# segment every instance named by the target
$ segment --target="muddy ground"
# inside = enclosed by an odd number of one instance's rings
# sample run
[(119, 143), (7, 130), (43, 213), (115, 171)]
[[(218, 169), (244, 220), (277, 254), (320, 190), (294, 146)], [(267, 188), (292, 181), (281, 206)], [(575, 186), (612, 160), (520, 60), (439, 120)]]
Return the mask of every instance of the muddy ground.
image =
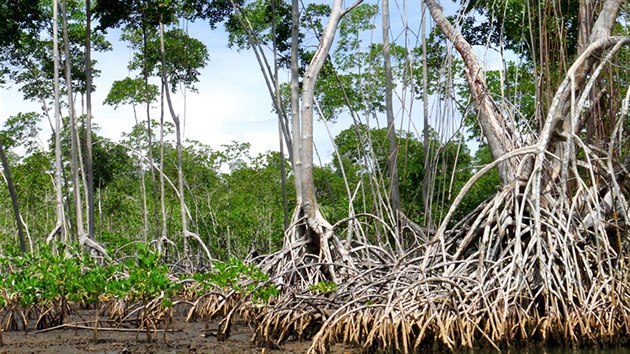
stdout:
[[(187, 323), (179, 318), (172, 325), (173, 331), (166, 332), (166, 342), (163, 331), (153, 335), (153, 339), (149, 341), (145, 332), (138, 333), (135, 329), (102, 331), (98, 331), (98, 338), (94, 339), (94, 330), (72, 328), (72, 322), (65, 327), (44, 331), (31, 331), (27, 333), (20, 331), (10, 331), (1, 333), (3, 344), (0, 348), (0, 353), (46, 353), (63, 354), (96, 353), (110, 354), (121, 353), (188, 353), (247, 354), (306, 353), (311, 342), (289, 342), (283, 345), (278, 349), (269, 349), (255, 346), (251, 341), (253, 331), (244, 323), (236, 323), (230, 337), (227, 341), (218, 341), (215, 334), (218, 327), (218, 322), (210, 322), (207, 330), (204, 322), (195, 322)], [(338, 345), (332, 348), (332, 353), (342, 354), (359, 352), (348, 347)]]

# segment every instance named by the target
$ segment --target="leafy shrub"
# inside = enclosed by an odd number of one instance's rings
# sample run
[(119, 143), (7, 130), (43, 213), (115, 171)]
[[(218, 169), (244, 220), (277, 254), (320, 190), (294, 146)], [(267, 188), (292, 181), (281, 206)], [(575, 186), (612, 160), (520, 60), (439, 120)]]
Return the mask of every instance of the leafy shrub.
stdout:
[(267, 303), (270, 299), (279, 295), (279, 291), (274, 284), (270, 283), (268, 275), (255, 265), (246, 263), (239, 259), (233, 257), (226, 261), (217, 261), (213, 263), (214, 271), (209, 273), (201, 273), (195, 274), (194, 279), (202, 284), (202, 289), (207, 290), (215, 286), (221, 288), (226, 291), (232, 290), (239, 294), (246, 295), (251, 295), (253, 303)]

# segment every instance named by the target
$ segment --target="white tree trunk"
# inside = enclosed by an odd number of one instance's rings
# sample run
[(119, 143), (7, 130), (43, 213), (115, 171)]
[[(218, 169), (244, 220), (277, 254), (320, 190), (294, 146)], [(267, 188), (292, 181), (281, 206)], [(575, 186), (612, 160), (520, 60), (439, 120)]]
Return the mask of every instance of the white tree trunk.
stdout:
[(95, 240), (94, 193), (92, 147), (92, 103), (91, 99), (92, 85), (92, 73), (91, 50), (91, 0), (86, 0), (86, 41), (85, 54), (86, 88), (86, 111), (85, 142), (86, 146), (85, 157), (85, 172), (87, 196), (87, 213), (88, 237)]
[(74, 103), (71, 66), (70, 45), (68, 31), (67, 10), (65, 1), (61, 1), (62, 27), (64, 41), (65, 63), (65, 71), (69, 118), (70, 122), (71, 162), (72, 186), (75, 206), (76, 224), (76, 229), (79, 241), (85, 236), (85, 232), (83, 220), (83, 207), (81, 199), (78, 154), (78, 145), (79, 145), (76, 122), (76, 116), (74, 108)]
[(302, 203), (302, 179), (297, 177), (302, 175), (302, 166), (301, 153), (302, 147), (300, 114), (299, 71), (298, 53), (299, 49), (299, 0), (292, 0), (292, 30), (291, 53), (291, 80), (290, 84), (291, 90), (291, 106), (292, 128), (292, 148), (293, 154), (292, 163), (295, 177), (294, 184), (296, 195), (296, 204), (299, 208)]
[[(335, 0), (331, 12), (326, 28), (321, 36), (319, 45), (312, 59), (305, 72), (302, 85), (302, 104), (300, 112), (301, 136), (293, 139), (294, 143), (301, 140), (299, 148), (294, 147), (294, 158), (299, 157), (301, 164), (300, 176), (296, 173), (296, 179), (301, 179), (301, 186), (302, 202), (298, 206), (298, 211), (301, 210), (306, 218), (309, 230), (305, 230), (308, 242), (307, 252), (319, 254), (320, 262), (329, 263), (328, 270), (330, 278), (336, 282), (337, 278), (332, 266), (333, 258), (328, 244), (333, 232), (332, 226), (321, 214), (318, 207), (315, 192), (313, 169), (313, 131), (314, 97), (315, 85), (319, 74), (328, 56), (339, 22), (344, 15), (363, 1), (357, 1), (347, 9), (343, 9), (343, 0)], [(345, 257), (343, 247), (338, 247), (338, 251)], [(294, 162), (294, 166), (300, 164)], [(296, 190), (299, 196), (300, 190)]]
[(385, 102), (387, 122), (387, 138), (389, 146), (388, 168), (390, 185), (389, 186), (389, 192), (390, 200), (394, 214), (397, 215), (401, 210), (401, 205), (397, 162), (398, 148), (393, 109), (393, 83), (389, 35), (390, 25), (389, 4), (389, 0), (383, 0), (382, 7), (382, 24), (383, 46), (385, 84)]
[(47, 242), (51, 242), (55, 236), (59, 234), (62, 242), (66, 242), (65, 218), (64, 217), (61, 170), (62, 172), (61, 153), (61, 127), (62, 129), (59, 92), (59, 51), (58, 28), (58, 0), (53, 0), (53, 61), (54, 65), (53, 72), (53, 83), (55, 126), (55, 178), (54, 178), (56, 202), (56, 225), (47, 238)]
[[(478, 113), (479, 124), (491, 150), (492, 155), (495, 160), (509, 152), (519, 147), (519, 141), (513, 129), (507, 122), (499, 108), (490, 95), (486, 82), (485, 72), (476, 57), (470, 45), (459, 31), (454, 28), (444, 15), (441, 7), (437, 0), (424, 0), (438, 27), (461, 55), (464, 62), (466, 78), (468, 82), (473, 103)], [(500, 177), (505, 185), (515, 179), (518, 166), (518, 162), (514, 159), (499, 164), (498, 168)]]

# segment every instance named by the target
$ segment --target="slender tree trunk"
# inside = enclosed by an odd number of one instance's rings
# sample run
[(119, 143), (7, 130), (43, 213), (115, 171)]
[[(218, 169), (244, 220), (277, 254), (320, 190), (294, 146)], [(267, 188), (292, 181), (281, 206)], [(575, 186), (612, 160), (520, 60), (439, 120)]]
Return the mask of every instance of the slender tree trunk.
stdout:
[(425, 223), (428, 230), (432, 229), (431, 194), (433, 179), (431, 170), (432, 170), (429, 133), (430, 131), (429, 112), (428, 91), (428, 75), (427, 54), (426, 31), (426, 5), (423, 1), (422, 6), (422, 27), (421, 31), (423, 60), (422, 61), (422, 88), (423, 110), (423, 140), (424, 162), (424, 175), (422, 187), (422, 195), (424, 211)]
[(57, 218), (55, 227), (47, 238), (47, 242), (51, 242), (54, 237), (59, 234), (62, 242), (67, 242), (67, 236), (65, 228), (64, 209), (63, 201), (62, 182), (61, 144), (61, 119), (59, 89), (59, 57), (58, 24), (58, 0), (53, 0), (53, 79), (55, 126), (55, 172), (56, 214)]
[(145, 177), (145, 172), (141, 163), (139, 169), (140, 170), (141, 186), (142, 213), (143, 225), (143, 239), (145, 243), (148, 241), (149, 225), (148, 218), (147, 195)]
[(593, 0), (579, 0), (578, 25), (578, 53), (581, 53), (587, 48), (593, 19), (594, 19), (593, 14), (594, 9), (593, 8), (594, 5)]
[[(141, 186), (141, 197), (142, 201), (141, 208), (142, 206), (143, 229), (143, 238), (144, 242), (148, 242), (148, 216), (147, 197), (145, 181), (145, 172), (141, 161), (139, 164), (139, 173), (141, 181), (140, 188)], [(132, 106), (134, 115), (134, 120), (137, 127), (138, 125), (138, 119), (136, 111), (136, 107), (134, 103)], [(138, 135), (136, 138), (136, 143), (139, 148), (141, 145), (141, 137)]]
[(182, 157), (181, 128), (180, 120), (173, 107), (170, 95), (170, 91), (168, 86), (166, 68), (166, 57), (164, 39), (164, 24), (160, 22), (160, 46), (162, 66), (162, 85), (166, 94), (168, 107), (176, 130), (176, 145), (177, 159), (178, 181), (178, 187), (182, 227), (183, 243), (183, 252), (186, 257), (190, 256), (188, 236), (189, 238), (188, 219), (186, 211), (184, 181)]
[[(302, 103), (300, 111), (301, 132), (301, 145), (300, 149), (301, 169), (301, 183), (302, 205), (304, 211), (309, 220), (310, 226), (317, 232), (322, 232), (319, 222), (322, 218), (319, 214), (317, 202), (315, 195), (313, 171), (313, 118), (315, 85), (320, 72), (327, 58), (334, 39), (335, 33), (342, 17), (349, 11), (363, 1), (358, 1), (348, 9), (343, 9), (343, 0), (335, 0), (332, 8), (328, 23), (321, 37), (319, 45), (312, 59), (305, 72), (302, 85)], [(298, 175), (296, 170), (296, 180)]]
[(71, 62), (69, 42), (67, 15), (67, 10), (65, 0), (61, 1), (62, 26), (64, 42), (65, 62), (65, 72), (67, 92), (68, 105), (70, 125), (71, 145), (71, 162), (73, 194), (75, 205), (76, 222), (78, 237), (80, 240), (85, 234), (83, 219), (83, 209), (81, 199), (79, 175), (78, 154), (78, 148), (76, 120), (74, 108), (71, 68)]
[(89, 237), (85, 231), (85, 226), (83, 222), (83, 210), (80, 192), (78, 157), (79, 142), (74, 109), (71, 75), (71, 62), (69, 50), (68, 25), (67, 20), (67, 10), (64, 2), (62, 5), (62, 15), (63, 33), (65, 45), (66, 69), (66, 79), (71, 131), (70, 129), (71, 139), (71, 161), (73, 190), (75, 205), (77, 232), (80, 245), (89, 247), (93, 250), (99, 253), (106, 258), (108, 257), (106, 250), (99, 244)]
[[(291, 98), (290, 106), (291, 112), (291, 134), (292, 138), (291, 143), (291, 149), (293, 153), (291, 157), (291, 161), (294, 174), (294, 183), (296, 202), (296, 211), (294, 214), (293, 222), (302, 218), (303, 214), (301, 207), (303, 199), (302, 196), (302, 158), (301, 154), (302, 148), (301, 129), (300, 106), (299, 71), (299, 61), (298, 57), (299, 49), (299, 0), (292, 0), (292, 24), (291, 29), (292, 33), (291, 40), (291, 76), (290, 80)], [(291, 244), (296, 241), (293, 237), (296, 233), (288, 233), (289, 238), (285, 240), (285, 245), (290, 247)], [(304, 234), (306, 230), (300, 230), (297, 234)]]
[(290, 83), (291, 91), (291, 105), (292, 127), (293, 158), (292, 161), (295, 178), (294, 179), (297, 206), (302, 204), (302, 180), (297, 177), (302, 175), (301, 146), (301, 122), (300, 115), (299, 69), (299, 63), (298, 59), (299, 47), (299, 0), (292, 0), (292, 21), (291, 60), (291, 79)]
[[(462, 34), (455, 29), (444, 15), (442, 9), (437, 0), (425, 0), (426, 5), (440, 30), (453, 45), (463, 58), (465, 73), (470, 89), (471, 97), (478, 114), (479, 124), (487, 141), (494, 159), (498, 159), (518, 147), (519, 141), (512, 127), (506, 121), (497, 105), (488, 93), (489, 91), (486, 83), (485, 72), (476, 57), (471, 46), (465, 39)], [(504, 184), (515, 180), (515, 173), (518, 169), (518, 159), (511, 159), (499, 164), (498, 168), (500, 176)]]
[(286, 173), (285, 162), (284, 147), (284, 143), (280, 125), (282, 124), (279, 120), (278, 124), (279, 124), (278, 130), (279, 128), (279, 164), (280, 164), (279, 168), (281, 180), (282, 201), (283, 211), (283, 225), (285, 232), (289, 227), (289, 216), (288, 203), (287, 190)]
[(26, 247), (23, 229), (23, 225), (21, 217), (17, 194), (14, 183), (13, 182), (11, 173), (2, 142), (0, 140), (0, 158), (4, 172), (4, 174), (6, 181), (11, 200), (15, 218), (17, 228), (21, 252), (23, 256), (26, 251)]
[(165, 245), (168, 241), (167, 218), (165, 197), (165, 185), (164, 181), (165, 177), (164, 172), (164, 100), (166, 88), (161, 84), (160, 114), (160, 128), (159, 151), (159, 159), (160, 177), (159, 181), (160, 197), (161, 223), (162, 221), (161, 230), (161, 239), (160, 244), (164, 243)]
[[(294, 150), (294, 156), (300, 156), (301, 167), (300, 176), (295, 172), (296, 180), (301, 178), (301, 193), (302, 197), (301, 204), (298, 204), (298, 212), (303, 212), (308, 226), (308, 230), (303, 230), (308, 241), (306, 248), (307, 253), (318, 255), (320, 262), (327, 263), (327, 275), (332, 281), (337, 282), (338, 278), (332, 265), (333, 259), (329, 244), (329, 240), (337, 241), (332, 233), (332, 225), (324, 219), (319, 210), (315, 193), (313, 170), (313, 126), (315, 83), (328, 56), (339, 22), (344, 15), (363, 1), (357, 1), (347, 9), (343, 9), (343, 0), (335, 0), (332, 9), (327, 25), (322, 35), (317, 49), (304, 74), (302, 86), (302, 104), (300, 112), (301, 132), (301, 145), (299, 150)], [(337, 242), (336, 248), (345, 262), (351, 262), (344, 248)], [(300, 195), (297, 189), (295, 194)], [(294, 138), (294, 142), (300, 140)]]
[[(284, 159), (283, 118), (286, 114), (278, 114), (278, 125), (280, 162), (281, 186), (282, 194), (283, 216), (283, 223), (285, 232), (289, 228), (288, 201), (287, 196), (286, 175)], [(282, 104), (280, 92), (280, 88), (278, 70), (279, 66), (277, 56), (276, 25), (276, 21), (275, 0), (271, 0), (272, 14), (272, 29), (273, 45), (274, 67), (274, 76), (275, 98), (277, 109), (282, 109)]]
[(86, 0), (86, 36), (85, 59), (86, 83), (86, 108), (85, 143), (86, 147), (85, 156), (85, 170), (87, 195), (88, 197), (87, 204), (88, 233), (88, 237), (95, 240), (94, 195), (93, 166), (92, 151), (92, 104), (91, 100), (92, 86), (92, 72), (91, 49), (91, 0)]
[(393, 84), (390, 49), (389, 36), (390, 23), (389, 22), (389, 0), (382, 0), (382, 22), (383, 48), (385, 83), (385, 103), (387, 122), (387, 138), (389, 147), (388, 150), (388, 168), (390, 185), (389, 186), (389, 193), (391, 205), (396, 219), (398, 214), (401, 210), (401, 204), (399, 188), (399, 183), (397, 161), (398, 147), (393, 110)]
[[(154, 168), (153, 167), (153, 153), (152, 149), (153, 145), (152, 140), (152, 128), (150, 112), (150, 100), (147, 100), (146, 105), (147, 129), (147, 139), (148, 141), (147, 156), (151, 163), (151, 172), (152, 192), (154, 221), (156, 230), (156, 239), (161, 238), (165, 233), (160, 222), (160, 214), (158, 208), (157, 185), (157, 181)], [(144, 20), (142, 22), (143, 44), (143, 76), (145, 88), (148, 87), (149, 75), (147, 57), (148, 59), (147, 30), (147, 26)], [(165, 215), (164, 218), (163, 223), (165, 223)]]

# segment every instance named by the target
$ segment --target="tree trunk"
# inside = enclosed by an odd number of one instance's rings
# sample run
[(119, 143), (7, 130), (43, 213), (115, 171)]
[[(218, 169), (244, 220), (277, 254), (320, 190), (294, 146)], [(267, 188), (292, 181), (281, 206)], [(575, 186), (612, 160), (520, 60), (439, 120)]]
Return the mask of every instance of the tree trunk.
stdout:
[(302, 147), (299, 99), (300, 95), (299, 90), (299, 63), (298, 59), (299, 45), (299, 0), (292, 0), (292, 19), (291, 60), (291, 79), (290, 83), (291, 91), (291, 96), (292, 138), (292, 148), (293, 154), (292, 163), (295, 177), (294, 180), (294, 185), (296, 193), (296, 203), (299, 207), (302, 203), (302, 180), (296, 176), (302, 176), (302, 166), (301, 153)]
[[(152, 140), (152, 128), (150, 112), (150, 100), (147, 100), (146, 105), (147, 129), (147, 137), (148, 143), (147, 152), (147, 156), (151, 163), (150, 167), (151, 174), (152, 190), (153, 208), (155, 228), (156, 232), (155, 237), (157, 240), (163, 236), (163, 227), (160, 223), (160, 214), (158, 210), (157, 181), (153, 164), (153, 153), (152, 149), (153, 145)], [(142, 23), (143, 45), (143, 76), (145, 88), (148, 87), (149, 76), (147, 59), (148, 57), (147, 32), (147, 25), (143, 18)]]
[[(288, 135), (284, 128), (284, 121), (286, 121), (286, 115), (283, 110), (282, 113), (278, 112), (278, 128), (279, 140), (280, 166), (283, 215), (283, 230), (287, 230), (289, 227), (288, 204), (286, 180), (286, 176), (284, 156), (284, 141), (283, 136)], [(272, 29), (273, 45), (274, 67), (274, 81), (276, 109), (282, 110), (283, 105), (281, 99), (278, 68), (279, 67), (277, 55), (276, 26), (276, 20), (275, 1), (271, 1), (272, 13)]]
[(164, 155), (164, 101), (166, 89), (162, 83), (161, 87), (160, 110), (160, 118), (159, 155), (159, 168), (161, 172), (159, 181), (161, 221), (161, 226), (158, 226), (158, 230), (161, 230), (160, 239), (160, 245), (169, 243), (168, 236), (165, 194)]
[(15, 218), (17, 228), (21, 252), (23, 256), (26, 251), (26, 247), (23, 229), (23, 225), (21, 217), (19, 205), (17, 197), (17, 193), (13, 182), (11, 173), (2, 142), (0, 140), (0, 160), (3, 168), (6, 181), (11, 200)]
[(422, 45), (422, 88), (423, 110), (423, 140), (424, 162), (424, 176), (422, 186), (422, 196), (425, 220), (425, 224), (428, 230), (432, 230), (431, 196), (432, 192), (433, 178), (430, 148), (430, 139), (429, 134), (430, 130), (429, 115), (428, 88), (427, 44), (426, 37), (426, 3), (422, 2), (422, 27), (421, 31)]
[(389, 14), (389, 0), (383, 0), (382, 5), (382, 22), (383, 48), (385, 83), (385, 103), (387, 122), (387, 138), (389, 147), (388, 151), (389, 155), (388, 157), (389, 187), (389, 195), (395, 219), (401, 210), (401, 205), (397, 162), (398, 148), (397, 137), (394, 118), (393, 107), (393, 84), (389, 36), (390, 23)]
[[(323, 219), (319, 214), (315, 193), (313, 171), (313, 117), (315, 85), (319, 74), (326, 60), (334, 39), (335, 33), (341, 19), (349, 10), (343, 9), (343, 1), (339, 0), (335, 0), (331, 12), (328, 23), (322, 35), (317, 49), (312, 59), (305, 72), (302, 85), (302, 104), (300, 112), (301, 131), (301, 140), (300, 155), (302, 167), (301, 172), (301, 182), (302, 206), (312, 228), (317, 232), (321, 232), (324, 225), (320, 223)], [(351, 7), (357, 6), (360, 1)]]
[(51, 242), (56, 235), (60, 235), (61, 242), (67, 242), (65, 226), (63, 198), (62, 185), (61, 141), (61, 119), (59, 89), (59, 52), (58, 29), (58, 0), (53, 0), (53, 80), (53, 85), (55, 120), (55, 172), (56, 212), (56, 225), (47, 238), (47, 242)]
[[(424, 0), (438, 27), (459, 53), (462, 57), (465, 69), (465, 75), (469, 85), (471, 97), (478, 114), (478, 122), (487, 141), (494, 159), (498, 159), (507, 153), (519, 147), (519, 141), (513, 129), (506, 121), (499, 108), (490, 95), (486, 83), (485, 72), (476, 57), (470, 45), (465, 39), (462, 34), (455, 29), (444, 15), (442, 9), (437, 0)], [(518, 162), (515, 158), (504, 162), (498, 165), (499, 174), (504, 184), (515, 180), (515, 173), (518, 169)]]
[[(144, 242), (148, 242), (148, 215), (147, 198), (147, 194), (145, 180), (145, 173), (142, 161), (139, 164), (139, 174), (141, 181), (140, 185), (141, 191), (141, 198), (142, 202), (141, 206), (142, 210), (143, 228), (143, 238)], [(134, 115), (134, 120), (137, 127), (138, 125), (138, 119), (135, 104), (132, 104), (133, 111)], [(141, 136), (137, 135), (135, 140), (138, 147), (142, 146), (141, 145)], [(150, 167), (152, 170), (154, 168)]]
[(70, 46), (68, 31), (67, 10), (65, 0), (60, 3), (61, 7), (63, 39), (64, 39), (65, 65), (65, 73), (67, 93), (68, 106), (70, 125), (71, 147), (71, 164), (72, 184), (75, 207), (76, 223), (76, 228), (79, 240), (84, 237), (85, 232), (83, 220), (83, 209), (80, 192), (78, 153), (78, 148), (76, 120), (74, 108), (71, 67)]
[[(328, 56), (337, 28), (342, 17), (353, 8), (363, 1), (358, 1), (348, 8), (344, 9), (342, 0), (335, 0), (331, 12), (328, 23), (322, 35), (317, 49), (305, 72), (302, 85), (302, 104), (300, 112), (301, 132), (301, 138), (293, 141), (302, 140), (299, 150), (294, 149), (294, 156), (299, 156), (301, 160), (301, 175), (296, 171), (296, 180), (300, 178), (302, 200), (298, 207), (306, 218), (308, 228), (305, 235), (308, 241), (307, 248), (307, 253), (319, 254), (319, 261), (329, 264), (327, 268), (329, 278), (333, 281), (337, 282), (337, 277), (331, 264), (333, 260), (328, 243), (333, 231), (331, 225), (324, 219), (319, 210), (315, 194), (313, 170), (313, 117), (315, 85), (319, 74)], [(339, 252), (343, 252), (343, 247), (337, 247)], [(296, 194), (299, 195), (300, 190), (296, 190)]]
[(71, 76), (71, 61), (69, 49), (69, 45), (67, 15), (66, 5), (62, 1), (61, 5), (62, 15), (63, 33), (65, 45), (66, 69), (66, 79), (71, 131), (71, 158), (72, 178), (73, 190), (76, 212), (76, 221), (78, 238), (79, 244), (90, 248), (106, 258), (108, 257), (106, 250), (87, 235), (85, 231), (83, 220), (83, 210), (80, 193), (78, 155), (79, 144), (74, 107)]
[[(164, 25), (160, 22), (160, 40), (162, 68), (162, 88), (166, 95), (169, 111), (176, 128), (176, 142), (177, 160), (178, 182), (177, 190), (180, 203), (180, 209), (182, 225), (183, 251), (185, 257), (190, 257), (190, 252), (189, 239), (192, 238), (204, 251), (209, 261), (213, 259), (209, 250), (199, 235), (189, 230), (188, 225), (188, 219), (189, 215), (185, 200), (183, 165), (180, 119), (174, 110), (170, 94), (166, 72), (166, 56), (164, 42)], [(186, 262), (187, 271), (191, 271), (192, 263)], [(161, 141), (161, 154), (162, 156), (161, 163), (163, 163), (163, 141)], [(161, 134), (161, 139), (163, 138), (163, 134)], [(165, 214), (163, 219), (166, 220)], [(163, 190), (163, 182), (162, 184), (162, 192)]]
[(177, 172), (178, 170), (178, 187), (182, 227), (183, 243), (183, 251), (184, 257), (190, 257), (188, 237), (190, 233), (188, 229), (188, 220), (186, 212), (184, 182), (182, 158), (181, 127), (180, 120), (174, 110), (172, 103), (167, 79), (166, 66), (166, 57), (164, 39), (164, 24), (160, 22), (160, 45), (162, 68), (161, 76), (162, 84), (165, 93), (170, 114), (175, 126), (176, 132)]
[(86, 36), (85, 59), (86, 87), (86, 109), (85, 142), (86, 149), (85, 154), (85, 168), (87, 196), (87, 201), (88, 237), (93, 240), (95, 240), (94, 193), (92, 146), (92, 104), (91, 100), (92, 84), (91, 40), (91, 0), (86, 0)]

